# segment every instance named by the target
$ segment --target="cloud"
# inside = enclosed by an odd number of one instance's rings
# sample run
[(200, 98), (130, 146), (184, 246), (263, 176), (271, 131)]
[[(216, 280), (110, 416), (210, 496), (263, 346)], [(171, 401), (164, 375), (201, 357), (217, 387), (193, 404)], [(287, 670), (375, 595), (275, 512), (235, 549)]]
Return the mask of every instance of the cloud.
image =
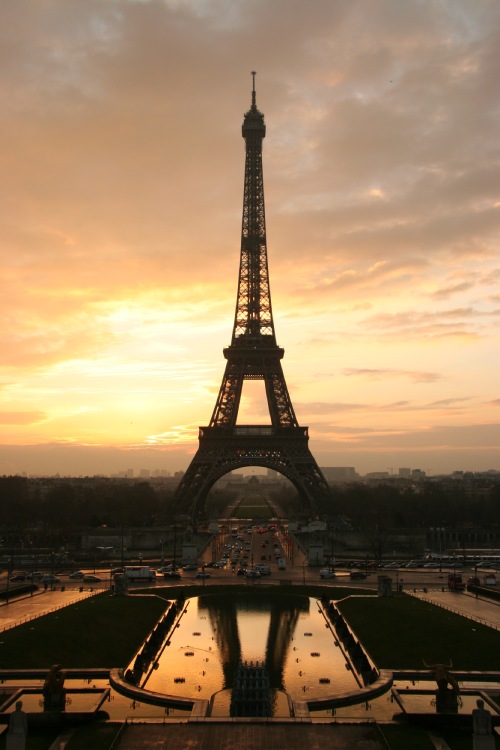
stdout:
[(441, 375), (431, 372), (412, 371), (383, 369), (366, 369), (345, 368), (342, 373), (347, 377), (362, 377), (368, 379), (383, 379), (403, 377), (419, 383), (426, 383), (435, 381), (441, 379)]
[(46, 419), (46, 415), (42, 412), (0, 412), (0, 424), (5, 425), (32, 425), (41, 422)]
[(430, 294), (431, 298), (438, 299), (447, 299), (454, 294), (458, 294), (471, 289), (474, 287), (473, 282), (465, 282), (455, 284), (444, 288), (438, 289), (434, 291)]

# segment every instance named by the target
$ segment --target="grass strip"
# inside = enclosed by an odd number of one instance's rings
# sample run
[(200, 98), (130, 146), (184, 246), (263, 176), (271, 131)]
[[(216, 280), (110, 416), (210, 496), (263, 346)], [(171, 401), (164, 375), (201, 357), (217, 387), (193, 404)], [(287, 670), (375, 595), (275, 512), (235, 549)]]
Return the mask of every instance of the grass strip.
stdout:
[(338, 604), (340, 610), (355, 633), (379, 668), (396, 669), (424, 669), (423, 659), (429, 664), (452, 662), (455, 670), (488, 671), (500, 670), (500, 632), (494, 629), (465, 617), (448, 611), (433, 604), (405, 595), (392, 597), (350, 598)]
[(0, 669), (48, 669), (52, 664), (59, 663), (63, 668), (102, 668), (125, 667), (168, 606), (166, 599), (158, 595), (132, 596), (114, 596), (106, 592), (94, 596), (6, 631), (0, 634)]
[[(362, 589), (358, 587), (328, 586), (320, 584), (282, 583), (278, 585), (274, 583), (267, 583), (266, 576), (259, 579), (247, 579), (243, 578), (244, 583), (236, 583), (228, 585), (215, 583), (213, 579), (204, 585), (202, 581), (194, 581), (183, 586), (168, 585), (168, 583), (161, 587), (157, 584), (155, 591), (168, 598), (174, 599), (181, 595), (188, 597), (223, 593), (227, 596), (252, 596), (270, 592), (274, 595), (293, 595), (320, 598), (324, 595), (330, 600), (339, 600), (357, 594), (377, 597), (377, 592), (372, 589)], [(141, 593), (150, 592), (150, 589), (142, 589)]]

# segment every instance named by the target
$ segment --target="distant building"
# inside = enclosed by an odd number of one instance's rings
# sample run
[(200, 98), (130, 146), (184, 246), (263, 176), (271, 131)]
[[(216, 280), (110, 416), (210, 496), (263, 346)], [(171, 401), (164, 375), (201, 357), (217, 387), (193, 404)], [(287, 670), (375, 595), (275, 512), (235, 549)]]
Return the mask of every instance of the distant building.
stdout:
[(312, 533), (320, 531), (325, 531), (329, 528), (325, 522), (317, 520), (309, 522), (308, 526), (302, 528), (301, 530), (307, 532)]
[(402, 478), (410, 478), (412, 472), (411, 468), (405, 468), (399, 468), (398, 475)]
[(329, 482), (347, 482), (354, 481), (359, 478), (359, 476), (354, 467), (320, 467), (325, 479)]
[(426, 477), (426, 472), (420, 469), (413, 469), (411, 473), (411, 475), (412, 479), (416, 479), (417, 480), (422, 479)]

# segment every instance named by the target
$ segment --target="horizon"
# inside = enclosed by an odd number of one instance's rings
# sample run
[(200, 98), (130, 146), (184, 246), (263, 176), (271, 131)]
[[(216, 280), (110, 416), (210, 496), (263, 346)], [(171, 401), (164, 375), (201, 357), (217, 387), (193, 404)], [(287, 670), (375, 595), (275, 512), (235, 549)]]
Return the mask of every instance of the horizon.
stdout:
[[(352, 466), (361, 474), (409, 466), (433, 475), (500, 469), (500, 345), (500, 214), (497, 82), (500, 59), (500, 4), (488, 0), (476, 8), (467, 0), (445, 3), (378, 0), (369, 7), (360, 0), (343, 5), (320, 0), (278, 0), (272, 4), (206, 2), (162, 0), (89, 0), (86, 4), (30, 1), (0, 6), (4, 59), (0, 75), (5, 105), (2, 119), (4, 210), (0, 223), (2, 296), (0, 419), (0, 474), (61, 475), (114, 474), (129, 467), (185, 471), (197, 449), (198, 426), (208, 425), (224, 370), (223, 350), (231, 338), (238, 277), (245, 154), (240, 124), (251, 103), (252, 71), (256, 69), (256, 98), (266, 123), (263, 158), (271, 297), (278, 344), (286, 350), (282, 368), (300, 426), (309, 426), (310, 448), (319, 467)], [(262, 383), (245, 382), (238, 424), (270, 424)]]

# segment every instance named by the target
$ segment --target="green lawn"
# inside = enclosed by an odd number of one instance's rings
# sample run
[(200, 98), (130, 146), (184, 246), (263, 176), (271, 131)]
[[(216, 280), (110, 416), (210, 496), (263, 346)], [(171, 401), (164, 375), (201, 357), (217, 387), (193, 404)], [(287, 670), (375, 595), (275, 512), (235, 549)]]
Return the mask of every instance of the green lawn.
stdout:
[(109, 668), (126, 666), (143, 641), (167, 608), (168, 602), (161, 594), (138, 596), (114, 596), (105, 592), (36, 619), (0, 634), (0, 668), (7, 669), (49, 668), (53, 663), (59, 663), (65, 668)]
[(488, 671), (500, 669), (500, 632), (474, 621), (410, 596), (404, 595), (391, 597), (352, 598), (339, 603), (339, 608), (345, 616), (348, 623), (373, 659), (378, 667), (390, 669), (424, 669), (423, 659), (428, 663), (448, 663), (452, 660), (454, 669)]

